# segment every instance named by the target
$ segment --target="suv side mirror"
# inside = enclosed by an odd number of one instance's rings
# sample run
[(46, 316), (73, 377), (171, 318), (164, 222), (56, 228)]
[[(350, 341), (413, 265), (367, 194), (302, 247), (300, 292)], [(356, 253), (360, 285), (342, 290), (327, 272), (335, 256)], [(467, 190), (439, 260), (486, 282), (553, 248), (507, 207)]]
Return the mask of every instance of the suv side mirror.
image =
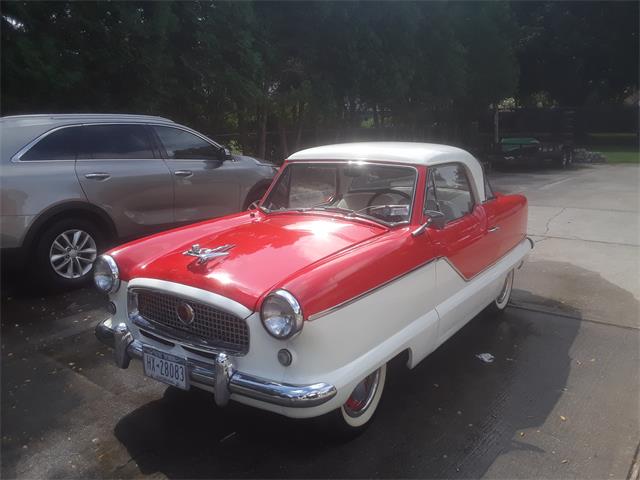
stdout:
[(442, 212), (438, 211), (430, 210), (424, 210), (424, 214), (428, 216), (428, 226), (438, 229), (443, 229), (446, 224), (446, 220), (445, 216)]
[(226, 160), (230, 160), (233, 158), (231, 152), (228, 148), (224, 147), (221, 147), (219, 151), (219, 160), (225, 161)]

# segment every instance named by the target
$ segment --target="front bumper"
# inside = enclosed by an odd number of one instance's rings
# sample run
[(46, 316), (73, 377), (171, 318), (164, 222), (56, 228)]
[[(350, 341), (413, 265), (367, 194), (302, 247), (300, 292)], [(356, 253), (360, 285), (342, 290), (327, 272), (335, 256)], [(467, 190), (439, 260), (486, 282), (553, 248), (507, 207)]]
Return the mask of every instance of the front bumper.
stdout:
[[(233, 365), (226, 354), (221, 353), (216, 356), (213, 365), (191, 358), (186, 359), (190, 379), (193, 383), (206, 385), (213, 388), (216, 405), (225, 406), (232, 394), (250, 398), (272, 404), (287, 407), (314, 407), (326, 403), (336, 395), (337, 391), (334, 386), (326, 383), (318, 383), (306, 385), (295, 385), (277, 382), (249, 375), (235, 370)], [(96, 337), (103, 343), (113, 348), (116, 366), (124, 369), (128, 368), (131, 358), (142, 360), (143, 344), (134, 338), (125, 323), (114, 324), (112, 319), (108, 318), (97, 325), (95, 331)]]

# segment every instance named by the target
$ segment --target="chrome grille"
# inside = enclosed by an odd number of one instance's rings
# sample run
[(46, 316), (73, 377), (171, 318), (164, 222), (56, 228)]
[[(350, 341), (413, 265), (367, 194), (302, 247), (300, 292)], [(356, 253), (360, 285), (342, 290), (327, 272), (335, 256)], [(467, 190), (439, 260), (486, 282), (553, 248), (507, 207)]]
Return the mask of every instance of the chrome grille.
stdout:
[[(178, 341), (182, 337), (209, 346), (218, 347), (244, 353), (248, 352), (249, 344), (249, 332), (245, 321), (234, 315), (209, 305), (160, 292), (148, 290), (135, 290), (138, 314), (144, 319), (169, 331)], [(188, 326), (179, 319), (176, 309), (180, 302), (186, 302), (193, 308), (194, 314), (193, 320)]]

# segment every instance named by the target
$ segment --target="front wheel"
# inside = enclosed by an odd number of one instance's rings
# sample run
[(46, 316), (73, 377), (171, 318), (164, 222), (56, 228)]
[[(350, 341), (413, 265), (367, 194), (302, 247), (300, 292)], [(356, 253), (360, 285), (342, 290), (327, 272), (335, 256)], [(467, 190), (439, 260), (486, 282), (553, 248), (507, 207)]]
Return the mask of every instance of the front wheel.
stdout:
[(104, 246), (104, 235), (92, 222), (78, 218), (58, 220), (43, 231), (37, 243), (31, 269), (34, 276), (44, 286), (54, 290), (59, 290), (73, 288), (83, 285), (90, 279), (94, 261)]
[(328, 414), (329, 418), (329, 433), (333, 436), (345, 440), (352, 438), (360, 434), (370, 425), (371, 421), (375, 414), (381, 398), (386, 381), (387, 365), (384, 364), (366, 377), (361, 381), (356, 386), (345, 403), (338, 409)]

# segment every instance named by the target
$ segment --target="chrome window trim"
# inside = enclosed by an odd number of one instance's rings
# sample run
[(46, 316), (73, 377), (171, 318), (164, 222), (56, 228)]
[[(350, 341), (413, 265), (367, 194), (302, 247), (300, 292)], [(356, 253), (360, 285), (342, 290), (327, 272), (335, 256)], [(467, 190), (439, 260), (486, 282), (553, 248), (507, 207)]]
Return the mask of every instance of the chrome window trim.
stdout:
[(68, 124), (53, 128), (39, 135), (24, 146), (10, 158), (12, 163), (20, 163), (65, 162), (75, 162), (77, 159), (61, 159), (39, 160), (21, 160), (22, 156), (29, 151), (32, 147), (51, 134), (57, 131), (68, 128), (74, 128), (83, 126), (83, 124)]
[[(415, 173), (412, 196), (407, 220), (399, 222), (386, 222), (377, 218), (366, 215), (362, 215), (349, 217), (344, 214), (345, 218), (350, 220), (365, 219), (375, 223), (383, 225), (389, 228), (392, 228), (403, 225), (409, 225), (411, 222), (416, 201), (416, 196), (419, 174), (418, 166), (398, 163), (394, 164), (382, 160), (378, 161), (338, 160), (287, 160), (284, 169), (278, 172), (278, 179), (291, 164), (349, 164), (366, 165), (370, 164), (375, 165), (385, 165), (391, 167), (412, 169)], [(269, 210), (261, 206), (260, 210), (267, 215), (271, 214), (288, 213), (300, 213), (294, 209), (284, 210), (280, 211), (276, 210)], [(308, 211), (304, 212), (304, 214), (327, 213), (335, 213), (337, 212)], [(270, 194), (275, 186), (273, 183), (268, 192)]]
[[(34, 146), (46, 137), (51, 134), (62, 129), (96, 125), (138, 125), (156, 127), (176, 128), (192, 134), (211, 144), (217, 148), (225, 148), (216, 142), (200, 133), (189, 128), (178, 124), (169, 124), (151, 121), (135, 122), (128, 119), (127, 120), (119, 121), (86, 122), (69, 124), (58, 126), (44, 132), (28, 143), (15, 153), (11, 158), (11, 163), (26, 163), (49, 162), (74, 162), (78, 160), (87, 161), (102, 161), (110, 159), (61, 159), (39, 160), (22, 160), (22, 156), (30, 150)], [(160, 158), (142, 158), (133, 160), (170, 160), (161, 156)], [(197, 159), (170, 159), (179, 161), (184, 160), (199, 160)], [(164, 145), (161, 144), (162, 147), (164, 151)], [(117, 159), (121, 161), (127, 159)]]

